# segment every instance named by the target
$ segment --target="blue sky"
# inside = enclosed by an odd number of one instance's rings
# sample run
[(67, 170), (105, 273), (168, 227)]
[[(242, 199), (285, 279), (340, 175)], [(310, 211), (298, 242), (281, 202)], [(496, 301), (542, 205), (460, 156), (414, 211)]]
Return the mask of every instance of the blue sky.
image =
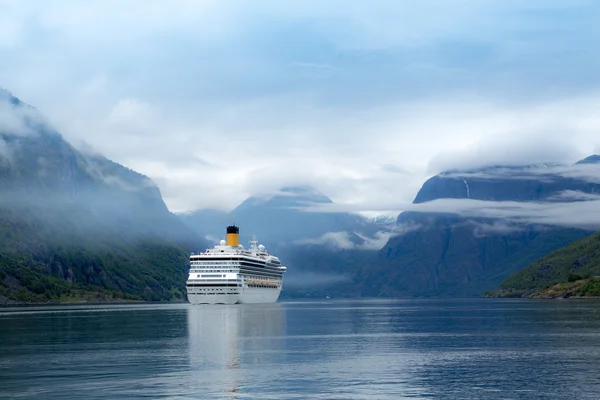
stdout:
[(595, 50), (600, 33), (600, 5), (595, 1), (466, 1), (211, 1), (4, 1), (0, 2), (0, 85), (41, 110), (72, 144), (87, 143), (106, 156), (152, 177), (159, 185), (169, 207), (177, 211), (206, 207), (232, 208), (249, 195), (267, 193), (285, 185), (311, 184), (340, 203), (372, 205), (411, 201), (424, 179), (442, 169), (488, 162), (572, 161), (599, 150), (600, 54)]

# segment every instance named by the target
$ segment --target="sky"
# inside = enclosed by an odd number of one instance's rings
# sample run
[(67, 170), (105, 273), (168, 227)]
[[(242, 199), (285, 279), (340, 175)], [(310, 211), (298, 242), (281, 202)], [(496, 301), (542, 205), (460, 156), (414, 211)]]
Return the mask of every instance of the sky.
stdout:
[(39, 109), (72, 145), (90, 148), (155, 180), (170, 210), (180, 212), (204, 208), (232, 209), (248, 196), (270, 193), (284, 186), (311, 185), (342, 205), (359, 211), (381, 210), (392, 204), (410, 204), (424, 180), (446, 169), (475, 167), (492, 163), (571, 162), (600, 151), (600, 53), (596, 50), (600, 32), (600, 3), (594, 0), (474, 0), (284, 1), (268, 0), (72, 1), (0, 0), (0, 86)]

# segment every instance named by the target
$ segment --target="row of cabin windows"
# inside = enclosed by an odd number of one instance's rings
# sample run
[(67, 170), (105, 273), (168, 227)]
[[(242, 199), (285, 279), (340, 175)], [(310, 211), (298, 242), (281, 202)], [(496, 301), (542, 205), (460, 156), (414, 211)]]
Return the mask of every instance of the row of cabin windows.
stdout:
[(197, 269), (191, 269), (190, 272), (195, 273), (213, 273), (234, 272), (239, 272), (236, 270), (231, 269), (229, 270), (219, 269), (215, 270)]
[(191, 261), (191, 264), (198, 265), (224, 265), (237, 264), (236, 262), (228, 261)]
[[(219, 276), (213, 277), (208, 277), (212, 279), (195, 279), (190, 277), (189, 281), (212, 282), (217, 281), (221, 281), (236, 282), (241, 280), (241, 278), (239, 279), (222, 279), (226, 277), (225, 276), (224, 274), (222, 278), (218, 277)], [(196, 278), (207, 278), (207, 276), (205, 275), (197, 275)], [(216, 278), (220, 278), (221, 279), (214, 279)]]
[(247, 279), (255, 279), (252, 277), (267, 277), (264, 279), (268, 280), (281, 279), (283, 275), (284, 274), (265, 271), (259, 271), (242, 269), (240, 274), (246, 275)]
[(248, 279), (259, 280), (268, 281), (272, 281), (272, 278), (267, 278), (260, 276), (250, 276), (246, 278)]
[(221, 292), (219, 293), (200, 293), (203, 295), (211, 295), (228, 294), (240, 294), (237, 292)]
[(245, 263), (254, 264), (260, 266), (266, 266), (264, 265), (273, 266), (278, 266), (281, 264), (271, 262), (267, 262), (254, 260), (248, 260), (238, 260), (218, 261), (192, 260), (189, 262), (193, 265), (209, 265), (213, 266), (218, 265), (239, 265), (240, 262)]
[(252, 261), (245, 260), (241, 262), (201, 262), (191, 261), (190, 264), (191, 267), (209, 268), (222, 267), (235, 267), (237, 268), (244, 265), (256, 267), (261, 268), (266, 268), (279, 269), (281, 265), (279, 264), (267, 263), (263, 263)]
[(239, 291), (234, 290), (232, 289), (228, 290), (224, 290), (213, 292), (200, 289), (198, 289), (198, 290), (190, 292), (190, 294), (205, 295), (214, 295), (233, 294), (239, 294)]
[(240, 263), (242, 264), (239, 265), (246, 265), (258, 267), (262, 268), (267, 267), (273, 268), (277, 268), (277, 266), (272, 265), (264, 263), (253, 261), (246, 260)]
[(249, 284), (246, 286), (253, 288), (266, 288), (277, 289), (280, 287), (278, 286), (261, 285), (257, 284)]
[[(233, 273), (239, 273), (240, 271), (239, 270), (235, 270), (229, 269), (230, 270), (216, 269), (190, 269), (190, 273), (224, 273), (228, 272)], [(247, 268), (243, 268), (244, 272), (254, 273), (259, 272), (262, 274), (266, 274), (266, 276), (281, 277), (282, 275), (281, 273), (273, 272), (266, 270), (268, 271), (257, 271), (253, 270), (249, 267)]]
[(212, 284), (214, 283), (208, 284), (195, 284), (191, 283), (187, 285), (188, 289), (190, 287), (195, 287), (206, 288), (206, 290), (221, 290), (219, 289), (213, 289), (211, 288), (220, 287), (241, 287), (241, 284), (233, 283), (224, 283)]

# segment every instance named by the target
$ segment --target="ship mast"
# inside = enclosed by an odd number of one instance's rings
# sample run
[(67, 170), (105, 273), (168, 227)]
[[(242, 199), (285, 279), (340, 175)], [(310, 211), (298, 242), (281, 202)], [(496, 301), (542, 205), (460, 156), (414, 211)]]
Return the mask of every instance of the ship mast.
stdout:
[(249, 242), (251, 245), (251, 249), (252, 251), (256, 252), (258, 251), (257, 244), (258, 242), (256, 238), (256, 235), (253, 235), (251, 240)]

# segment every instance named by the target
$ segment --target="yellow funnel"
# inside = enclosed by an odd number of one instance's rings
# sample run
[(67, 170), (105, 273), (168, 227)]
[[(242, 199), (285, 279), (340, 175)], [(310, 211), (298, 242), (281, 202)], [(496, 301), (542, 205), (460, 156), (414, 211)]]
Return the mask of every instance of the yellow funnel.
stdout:
[(227, 246), (231, 246), (236, 247), (239, 245), (239, 228), (234, 225), (227, 227), (227, 233), (226, 238)]

